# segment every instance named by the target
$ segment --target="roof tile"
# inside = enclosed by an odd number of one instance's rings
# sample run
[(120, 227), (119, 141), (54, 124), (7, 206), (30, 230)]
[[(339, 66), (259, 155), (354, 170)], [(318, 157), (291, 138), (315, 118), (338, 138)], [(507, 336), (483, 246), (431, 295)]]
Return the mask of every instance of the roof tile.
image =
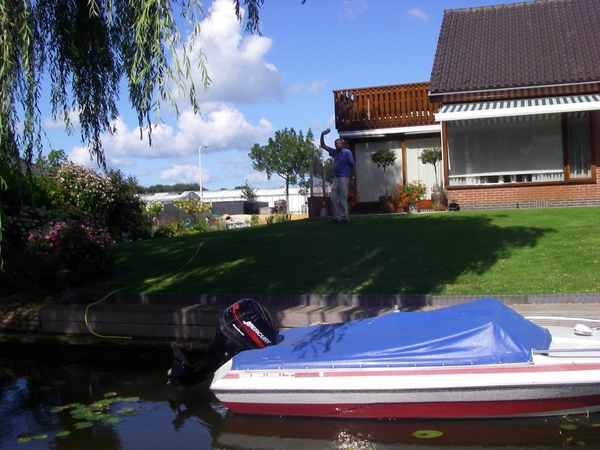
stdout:
[(434, 94), (580, 83), (600, 81), (600, 0), (540, 0), (531, 2), (452, 10), (445, 11), (440, 33), (430, 81), (430, 92)]

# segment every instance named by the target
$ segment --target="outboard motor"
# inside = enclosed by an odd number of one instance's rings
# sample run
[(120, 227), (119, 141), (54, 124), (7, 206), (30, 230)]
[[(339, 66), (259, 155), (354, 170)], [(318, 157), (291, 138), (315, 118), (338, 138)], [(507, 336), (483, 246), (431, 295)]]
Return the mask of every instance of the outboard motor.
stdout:
[(168, 372), (169, 379), (168, 384), (175, 386), (191, 387), (203, 381), (213, 374), (218, 368), (236, 354), (244, 350), (258, 349), (277, 344), (277, 325), (267, 310), (254, 300), (245, 298), (240, 300), (224, 310), (220, 311), (217, 331), (203, 358), (191, 365), (177, 346), (173, 344), (174, 361), (171, 368)]

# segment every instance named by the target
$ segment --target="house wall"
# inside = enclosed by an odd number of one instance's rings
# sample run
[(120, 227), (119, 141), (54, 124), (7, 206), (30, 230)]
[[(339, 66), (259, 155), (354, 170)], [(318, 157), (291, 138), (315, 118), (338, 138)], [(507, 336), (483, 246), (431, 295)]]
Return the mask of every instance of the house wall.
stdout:
[(480, 186), (472, 187), (448, 188), (448, 198), (456, 200), (460, 206), (461, 210), (480, 210), (526, 208), (548, 207), (585, 206), (600, 206), (600, 186), (598, 182), (600, 178), (600, 112), (592, 113), (593, 127), (592, 131), (595, 157), (594, 161), (596, 172), (596, 180), (592, 182), (570, 183), (565, 182), (542, 184), (523, 185), (507, 187), (497, 185), (484, 187)]

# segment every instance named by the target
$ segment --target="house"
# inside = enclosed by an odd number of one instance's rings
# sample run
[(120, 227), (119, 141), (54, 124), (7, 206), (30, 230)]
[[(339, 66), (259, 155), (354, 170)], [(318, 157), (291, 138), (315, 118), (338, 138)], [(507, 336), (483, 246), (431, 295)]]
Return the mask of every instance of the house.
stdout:
[(340, 135), (348, 141), (357, 161), (357, 183), (362, 201), (372, 202), (381, 191), (379, 170), (368, 159), (369, 152), (390, 146), (397, 151), (400, 164), (393, 167), (391, 185), (419, 178), (431, 187), (433, 169), (420, 163), (417, 157), (423, 148), (441, 145), (443, 152), (443, 183), (450, 199), (456, 199), (462, 210), (600, 205), (599, 170), (596, 165), (600, 157), (600, 0), (543, 0), (445, 11), (429, 83), (334, 91), (336, 126)]
[[(334, 91), (335, 111), (335, 125), (340, 137), (344, 139), (347, 147), (354, 153), (357, 171), (357, 186), (361, 197), (356, 209), (360, 212), (379, 211), (379, 197), (385, 194), (383, 170), (375, 165), (370, 158), (371, 153), (383, 149), (393, 150), (397, 156), (395, 164), (386, 169), (387, 187), (388, 194), (393, 195), (398, 184), (413, 180), (421, 180), (430, 188), (435, 182), (433, 166), (423, 164), (418, 158), (422, 150), (429, 147), (440, 147), (441, 125), (435, 121), (434, 115), (439, 107), (428, 98), (428, 82), (338, 90)], [(323, 200), (320, 196), (309, 199), (309, 215), (317, 216)]]
[(600, 2), (596, 0), (548, 0), (445, 11), (429, 85), (429, 100), (441, 104), (435, 118), (442, 126), (445, 183), (450, 197), (456, 199), (463, 209), (494, 209), (498, 208), (600, 205), (597, 162), (600, 156)]

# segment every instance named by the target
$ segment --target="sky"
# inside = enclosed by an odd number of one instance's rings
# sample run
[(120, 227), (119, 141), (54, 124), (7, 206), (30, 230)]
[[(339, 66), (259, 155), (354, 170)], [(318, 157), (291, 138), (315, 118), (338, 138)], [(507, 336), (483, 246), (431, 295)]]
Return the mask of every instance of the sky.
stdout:
[[(281, 187), (285, 182), (275, 174), (269, 181), (266, 174), (254, 171), (248, 154), (254, 144), (265, 145), (277, 130), (293, 128), (304, 133), (311, 129), (317, 141), (323, 129), (332, 128), (332, 133), (326, 137), (326, 143), (332, 147), (335, 137), (333, 90), (429, 81), (444, 10), (483, 6), (511, 2), (488, 0), (307, 0), (303, 6), (300, 0), (266, 0), (260, 10), (261, 35), (249, 35), (237, 20), (231, 0), (203, 1), (204, 15), (198, 45), (202, 46), (211, 83), (206, 92), (202, 90), (199, 72), (194, 69), (192, 75), (202, 113), (195, 116), (187, 99), (178, 100), (179, 115), (167, 108), (161, 112), (162, 123), (153, 130), (151, 147), (145, 134), (141, 140), (136, 116), (127, 102), (127, 90), (123, 89), (115, 135), (102, 136), (107, 165), (137, 178), (141, 186), (202, 182), (202, 188), (210, 190), (231, 189), (246, 183), (255, 188)], [(46, 154), (50, 148), (64, 150), (70, 160), (87, 167), (98, 167), (81, 144), (78, 128), (71, 136), (66, 135), (63, 123), (51, 121), (49, 104), (43, 125), (47, 135)], [(183, 25), (180, 30), (183, 40), (187, 39), (189, 31)]]

